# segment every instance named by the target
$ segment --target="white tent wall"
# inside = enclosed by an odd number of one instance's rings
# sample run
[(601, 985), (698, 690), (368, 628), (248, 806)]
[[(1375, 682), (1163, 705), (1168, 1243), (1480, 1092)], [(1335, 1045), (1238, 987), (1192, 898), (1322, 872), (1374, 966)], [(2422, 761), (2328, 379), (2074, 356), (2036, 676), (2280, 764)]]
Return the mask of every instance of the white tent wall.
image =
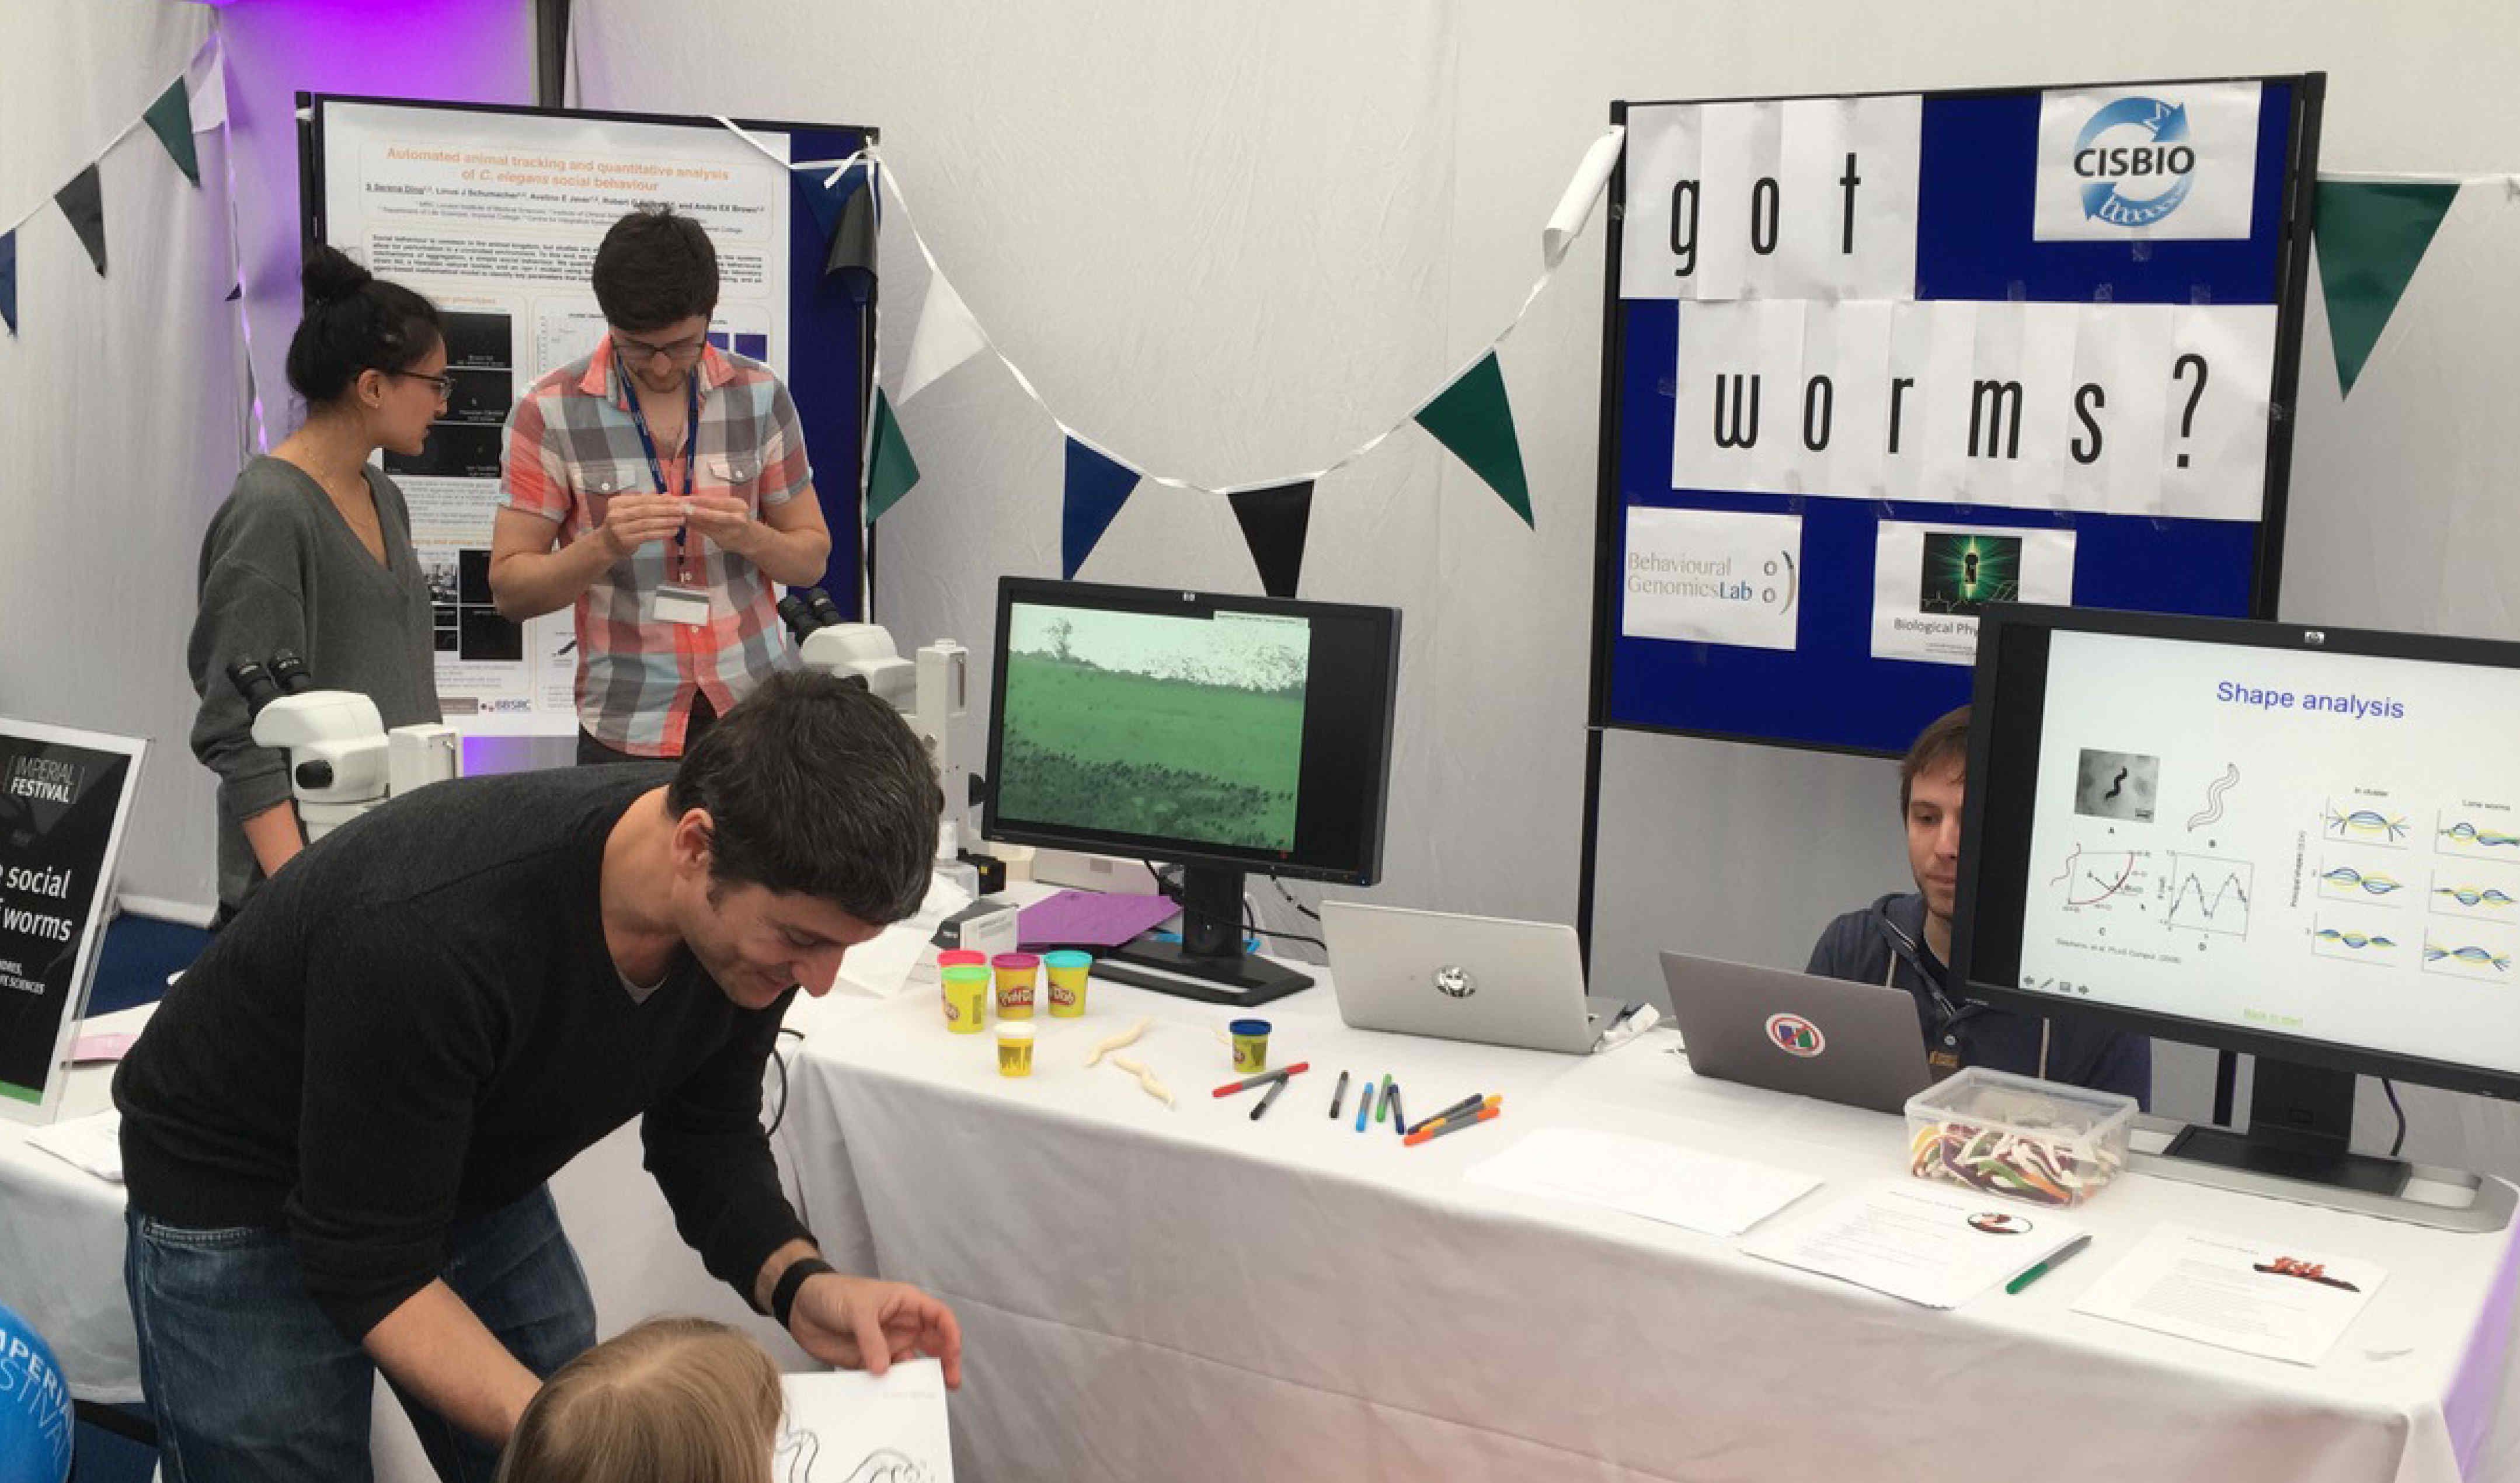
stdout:
[[(2480, 172), (2520, 166), (2520, 11), (2497, 0), (2378, 8), (2338, 0), (2242, 0), (2218, 8), (2143, 0), (2099, 17), (2062, 0), (1943, 6), (1803, 0), (1754, 6), (1429, 0), (1366, 8), (1308, 0), (1258, 9), (1137, 3), (943, 8), (894, 0), (814, 7), (728, 0), (712, 8), (709, 46), (691, 46), (688, 8), (668, 0), (577, 0), (573, 55), (585, 105), (877, 123), (946, 274), (1066, 421), (1141, 469), (1236, 483), (1313, 468), (1407, 411), (1503, 325), (1538, 268), (1538, 227), (1613, 100), (2325, 69), (2331, 75), (2321, 159), (2328, 171)], [(1539, 522), (1528, 532), (1478, 480), (1413, 429), (1318, 489), (1302, 595), (1405, 609), (1401, 723), (1384, 902), (1571, 921), (1580, 860), (1602, 280), (1598, 223), (1503, 354)], [(1797, 966), (1826, 917), (1906, 884), (1891, 762), (1616, 734), (1606, 747), (1597, 963), (1608, 985), (1645, 993), (1659, 944)], [(2520, 391), (2507, 352), (2436, 400), (2422, 443), (2381, 425), (2343, 447), (2323, 314), (2313, 308), (2283, 614), (2520, 637), (2483, 572), (2520, 556), (2508, 519), (2451, 540), (2448, 525), (2478, 487), (2479, 435)], [(1060, 438), (992, 365), (963, 369), (901, 411), (925, 479), (878, 527), (876, 615), (910, 645), (948, 634), (986, 653), (994, 574), (1058, 572)], [(1083, 569), (1085, 579), (1256, 592), (1258, 583), (1223, 501), (1142, 486)], [(2520, 1128), (2490, 1103), (2411, 1093), (2410, 1155), (2520, 1173)], [(897, 376), (924, 282), (903, 237), (887, 230), (884, 368)], [(2207, 1111), (2212, 1056), (2164, 1046), (2157, 1101), (2181, 1116)], [(2377, 476), (2395, 523), (2430, 540), (2367, 545)], [(2387, 1142), (2387, 1108), (2366, 1086), (2362, 1140)], [(1302, 929), (1265, 887), (1256, 893), (1268, 925)]]
[[(151, 745), (121, 860), (119, 891), (152, 909), (205, 918), (211, 896), (213, 786), (185, 745), (195, 704), (184, 663), (201, 530), (234, 476), (240, 448), (239, 388), (224, 165), (218, 133), (195, 136), (203, 180), (197, 190), (144, 126), (107, 152), (100, 167), (110, 275), (100, 278), (62, 212), (46, 203), (19, 231), (20, 335), (0, 337), (0, 714), (149, 739)], [(211, 31), (212, 12), (191, 5), (13, 0), (1, 6), (0, 226), (48, 200), (180, 75)]]

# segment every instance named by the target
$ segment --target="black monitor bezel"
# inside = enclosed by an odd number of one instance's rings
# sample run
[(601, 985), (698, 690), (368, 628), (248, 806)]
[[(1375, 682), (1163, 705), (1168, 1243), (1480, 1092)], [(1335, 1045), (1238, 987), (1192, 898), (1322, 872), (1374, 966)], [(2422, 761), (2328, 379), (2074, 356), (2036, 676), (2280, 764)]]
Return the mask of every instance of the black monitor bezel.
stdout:
[[(2509, 1100), (2520, 1100), (2520, 1073), (2204, 1020), (2024, 991), (2010, 983), (1981, 982), (1976, 947), (1982, 876), (1992, 866), (1985, 843), (1988, 810), (2017, 795), (2020, 781), (1997, 773), (1997, 729), (2018, 727), (1995, 702), (2004, 676), (2006, 636), (2033, 631), (2069, 631), (2303, 652), (2325, 652), (2520, 669), (2520, 643), (2343, 628), (2314, 624), (2208, 618), (2045, 606), (1990, 604), (1979, 619), (1953, 942), (1953, 977), (1967, 998), (2008, 1011), (2041, 1016), (2071, 1015), (2112, 1028), (2253, 1056)], [(2043, 670), (2048, 656), (2043, 643), (2036, 661)]]
[(1367, 887), (1379, 880), (1387, 824), (1399, 665), (1400, 614), (1397, 608), (1003, 575), (998, 584), (987, 746), (987, 779), (1000, 778), (1006, 664), (1012, 607), (1022, 602), (1179, 616), (1202, 616), (1221, 611), (1367, 623), (1373, 648), (1382, 655), (1379, 695), (1373, 707), (1372, 767), (1365, 785), (1356, 860), (1306, 860), (1202, 842), (1005, 820), (993, 786), (984, 793), (981, 832), (987, 840), (1222, 869)]

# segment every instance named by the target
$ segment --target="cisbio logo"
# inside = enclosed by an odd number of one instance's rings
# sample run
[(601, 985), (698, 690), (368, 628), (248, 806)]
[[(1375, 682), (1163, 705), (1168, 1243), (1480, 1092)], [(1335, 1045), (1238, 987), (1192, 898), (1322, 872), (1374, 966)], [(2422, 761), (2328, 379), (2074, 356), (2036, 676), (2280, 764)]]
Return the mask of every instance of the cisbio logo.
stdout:
[(1771, 1043), (1787, 1054), (1802, 1058), (1818, 1057), (1825, 1051), (1825, 1037), (1817, 1025), (1800, 1015), (1789, 1013), (1779, 1013), (1768, 1017), (1767, 1028)]
[(2071, 167), (2080, 180), (2085, 217), (2123, 227), (2140, 227), (2158, 223), (2180, 207), (2193, 187), (2197, 154), (2189, 141), (2189, 121), (2184, 107), (2144, 96), (2116, 99), (2094, 112), (2076, 136)]

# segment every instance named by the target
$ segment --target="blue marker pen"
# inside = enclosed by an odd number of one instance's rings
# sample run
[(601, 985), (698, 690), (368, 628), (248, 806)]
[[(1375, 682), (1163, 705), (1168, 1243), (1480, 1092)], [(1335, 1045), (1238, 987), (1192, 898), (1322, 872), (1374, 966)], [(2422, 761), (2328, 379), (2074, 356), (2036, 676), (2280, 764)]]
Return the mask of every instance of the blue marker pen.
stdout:
[(1355, 1126), (1357, 1132), (1362, 1133), (1366, 1131), (1372, 1112), (1376, 1101), (1375, 1083), (1369, 1082), (1359, 1102)]

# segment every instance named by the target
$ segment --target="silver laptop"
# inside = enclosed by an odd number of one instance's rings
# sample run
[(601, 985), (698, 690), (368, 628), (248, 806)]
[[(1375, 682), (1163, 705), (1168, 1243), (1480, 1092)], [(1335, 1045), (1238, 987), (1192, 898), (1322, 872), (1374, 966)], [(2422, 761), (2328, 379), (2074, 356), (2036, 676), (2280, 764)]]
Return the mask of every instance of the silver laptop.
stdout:
[(1932, 1084), (1914, 999), (1906, 990), (1665, 952), (1659, 956), (1678, 1026), (1694, 1073), (1887, 1112), (1902, 1112), (1908, 1099)]
[(1588, 1054), (1624, 1011), (1620, 1001), (1587, 997), (1577, 937), (1570, 926), (1330, 901), (1324, 904), (1321, 917), (1341, 1018), (1351, 1027), (1572, 1054)]

